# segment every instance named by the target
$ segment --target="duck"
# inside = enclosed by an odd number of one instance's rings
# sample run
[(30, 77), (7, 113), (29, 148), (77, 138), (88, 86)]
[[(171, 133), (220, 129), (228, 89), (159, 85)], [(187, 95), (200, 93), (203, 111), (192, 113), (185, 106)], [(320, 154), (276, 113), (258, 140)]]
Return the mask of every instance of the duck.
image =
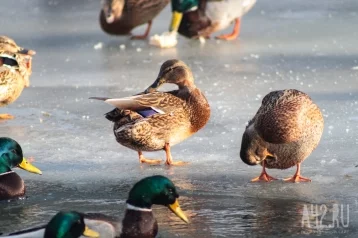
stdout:
[(172, 12), (171, 20), (168, 32), (165, 32), (160, 35), (155, 35), (151, 37), (149, 43), (152, 45), (162, 48), (170, 48), (176, 46), (178, 42), (177, 39), (177, 33), (189, 38), (199, 38), (201, 42), (205, 42), (205, 38), (209, 38), (212, 33), (225, 29), (233, 22), (235, 22), (235, 26), (231, 34), (225, 34), (215, 37), (218, 39), (229, 40), (233, 40), (237, 38), (240, 32), (241, 17), (253, 7), (257, 0), (171, 0)]
[(42, 171), (30, 163), (27, 159), (23, 157), (22, 147), (14, 140), (10, 138), (4, 137), (0, 137), (0, 200), (6, 200), (21, 197), (25, 195), (25, 187), (24, 182), (18, 174), (11, 170), (13, 167), (18, 167), (29, 172), (42, 175)]
[(173, 182), (165, 176), (159, 175), (153, 175), (140, 180), (130, 189), (126, 203), (126, 209), (122, 221), (117, 217), (107, 215), (99, 213), (85, 213), (85, 222), (88, 227), (98, 232), (101, 237), (142, 238), (153, 238), (157, 236), (159, 228), (156, 220), (151, 209), (153, 205), (161, 205), (166, 207), (179, 218), (184, 222), (188, 224), (189, 220), (181, 208), (179, 202), (179, 194)]
[[(0, 36), (0, 107), (4, 107), (13, 102), (20, 96), (22, 92), (25, 87), (29, 87), (29, 78), (32, 73), (32, 56), (36, 54), (35, 51), (23, 48), (17, 45), (14, 40), (6, 36)], [(7, 114), (0, 114), (0, 120), (14, 119), (14, 116)]]
[(277, 179), (267, 174), (266, 168), (273, 169), (287, 169), (296, 165), (296, 171), (293, 176), (283, 180), (287, 182), (311, 182), (311, 179), (301, 176), (301, 164), (312, 152), (318, 145), (322, 135), (324, 127), (324, 121), (322, 113), (320, 109), (307, 94), (295, 89), (286, 89), (271, 92), (263, 98), (261, 106), (254, 117), (249, 121), (243, 134), (240, 152), (240, 156), (243, 162), (249, 165), (262, 164), (262, 173), (258, 176), (250, 181), (255, 182), (262, 181), (269, 182)]
[[(178, 161), (173, 161), (171, 153), (171, 147), (183, 141), (198, 131), (206, 125), (210, 117), (210, 106), (205, 96), (194, 83), (194, 78), (191, 69), (182, 61), (175, 59), (164, 61), (155, 82), (142, 93), (130, 97), (120, 98), (92, 97), (90, 99), (102, 100), (107, 103), (116, 107), (115, 109), (105, 114), (106, 118), (114, 123), (113, 131), (116, 138), (117, 142), (126, 147), (138, 152), (139, 163), (160, 164), (161, 160), (146, 159), (143, 155), (142, 151), (155, 151), (164, 150), (166, 153), (165, 165), (184, 165), (188, 162)], [(165, 83), (177, 84), (178, 89), (173, 91), (161, 92), (156, 90)]]
[(152, 24), (152, 20), (166, 7), (170, 0), (102, 0), (102, 8), (100, 12), (100, 25), (103, 31), (109, 34), (114, 35), (125, 35), (129, 34), (136, 27), (142, 25), (146, 23), (148, 24), (146, 31), (143, 35), (133, 35), (131, 39), (146, 39), (150, 31)]
[[(241, 20), (244, 15), (253, 8), (257, 0), (199, 0), (198, 7), (187, 10), (182, 13), (182, 19), (178, 28), (178, 32), (182, 35), (190, 38), (195, 37), (202, 37), (209, 38), (212, 33), (223, 30), (230, 26), (234, 21), (234, 27), (232, 32), (228, 34), (223, 34), (215, 37), (218, 39), (227, 40), (235, 40), (239, 36), (240, 32)], [(179, 0), (174, 0), (176, 4), (182, 5)]]
[[(98, 234), (98, 236), (88, 236), (91, 237), (101, 237), (112, 238), (116, 237), (125, 238), (153, 238), (157, 236), (158, 232), (158, 225), (152, 211), (152, 205), (161, 205), (166, 207), (184, 222), (189, 224), (189, 220), (181, 208), (179, 202), (179, 195), (173, 182), (165, 176), (159, 175), (153, 175), (142, 179), (135, 183), (128, 193), (128, 197), (126, 201), (126, 208), (124, 216), (122, 220), (118, 217), (111, 216), (100, 213), (83, 213), (71, 212), (72, 216), (76, 215), (80, 217), (81, 227), (87, 226), (86, 231), (92, 231), (92, 234)], [(45, 226), (38, 227), (11, 234), (19, 236), (8, 236), (12, 238), (43, 237), (45, 230)], [(68, 217), (63, 211), (56, 220), (48, 224), (46, 230), (50, 228), (55, 233), (58, 228), (62, 226), (61, 222), (66, 220), (60, 217)], [(84, 231), (77, 228), (78, 234)], [(47, 236), (52, 238), (58, 236)], [(79, 236), (71, 236), (70, 238), (75, 237)]]
[(46, 226), (41, 226), (29, 229), (11, 233), (5, 236), (0, 236), (0, 237), (19, 238), (31, 238), (35, 237), (52, 238), (78, 238), (83, 236), (95, 238), (100, 237), (98, 233), (88, 228), (85, 224), (84, 219), (84, 215), (78, 212), (74, 211), (60, 211), (52, 218)]

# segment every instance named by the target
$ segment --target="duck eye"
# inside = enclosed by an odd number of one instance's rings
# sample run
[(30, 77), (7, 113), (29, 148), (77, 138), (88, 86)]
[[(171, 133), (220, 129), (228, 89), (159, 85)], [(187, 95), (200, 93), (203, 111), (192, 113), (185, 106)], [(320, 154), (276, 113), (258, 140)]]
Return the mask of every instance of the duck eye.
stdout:
[(11, 152), (17, 155), (17, 151), (14, 149), (12, 149)]

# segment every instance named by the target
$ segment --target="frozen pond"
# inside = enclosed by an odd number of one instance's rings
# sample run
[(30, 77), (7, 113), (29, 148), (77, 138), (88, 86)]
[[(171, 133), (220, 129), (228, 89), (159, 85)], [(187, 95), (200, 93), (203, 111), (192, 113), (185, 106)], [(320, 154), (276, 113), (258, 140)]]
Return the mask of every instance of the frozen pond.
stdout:
[[(38, 167), (43, 171), (42, 177), (16, 170), (26, 182), (28, 200), (0, 202), (0, 234), (43, 223), (59, 210), (68, 209), (122, 216), (128, 191), (134, 183), (145, 176), (160, 174), (170, 177), (180, 190), (182, 208), (190, 215), (191, 225), (185, 225), (164, 208), (156, 207), (154, 211), (163, 237), (283, 237), (287, 236), (356, 237), (358, 232), (357, 168), (358, 128), (358, 53), (357, 41), (358, 2), (354, 0), (287, 0), (283, 1), (259, 0), (255, 7), (244, 17), (240, 39), (232, 42), (210, 40), (203, 45), (196, 41), (180, 38), (178, 48), (164, 50), (150, 47), (146, 41), (130, 41), (128, 37), (111, 37), (101, 32), (98, 21), (100, 3), (96, 0), (2, 0), (0, 25), (1, 33), (14, 38), (18, 44), (36, 50), (30, 88), (25, 89), (19, 99), (8, 107), (0, 109), (1, 113), (8, 112), (16, 116), (15, 120), (0, 123), (0, 135), (14, 138), (20, 143), (26, 156), (34, 156)], [(151, 84), (156, 77), (161, 63), (169, 58), (179, 58), (190, 65), (194, 73), (197, 86), (206, 94), (212, 109), (212, 116), (207, 126), (191, 138), (172, 148), (173, 159), (191, 162), (185, 167), (146, 166), (138, 164), (137, 153), (117, 144), (112, 133), (112, 124), (102, 116), (112, 108), (102, 102), (87, 100), (91, 96), (123, 97), (138, 93)], [(290, 184), (279, 181), (268, 183), (249, 183), (250, 179), (259, 175), (261, 166), (251, 167), (242, 162), (239, 155), (242, 134), (246, 123), (259, 108), (262, 97), (271, 90), (294, 88), (307, 92), (323, 111), (325, 122), (325, 130), (319, 146), (302, 165), (302, 175), (312, 179), (312, 183)], [(168, 6), (154, 22), (151, 34), (167, 31), (171, 11)], [(283, 171), (269, 169), (270, 175), (282, 178), (293, 175), (295, 168)], [(165, 158), (165, 152), (145, 153), (148, 158)], [(338, 226), (322, 228), (331, 224), (338, 205)], [(311, 206), (321, 211), (317, 217), (310, 213)], [(100, 50), (93, 49), (100, 42), (104, 45)], [(134, 32), (144, 32), (144, 26)], [(327, 214), (321, 215), (325, 207)]]

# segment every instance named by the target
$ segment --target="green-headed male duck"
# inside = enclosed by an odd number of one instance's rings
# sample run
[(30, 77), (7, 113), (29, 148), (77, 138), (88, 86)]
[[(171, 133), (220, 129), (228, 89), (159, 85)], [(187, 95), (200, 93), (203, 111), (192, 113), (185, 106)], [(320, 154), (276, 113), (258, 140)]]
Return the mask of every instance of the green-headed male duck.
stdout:
[(199, 8), (192, 11), (185, 11), (179, 29), (179, 33), (185, 36), (190, 37), (196, 36), (197, 37), (201, 36), (207, 38), (209, 38), (212, 33), (225, 29), (233, 22), (235, 23), (232, 33), (222, 35), (215, 37), (219, 39), (230, 40), (234, 40), (239, 36), (240, 30), (241, 19), (243, 15), (247, 13), (253, 7), (257, 0), (199, 0)]
[(0, 137), (0, 200), (10, 199), (18, 197), (24, 196), (25, 192), (25, 187), (24, 182), (18, 174), (11, 170), (12, 168), (17, 167), (36, 174), (42, 174), (42, 172), (23, 157), (23, 153), (21, 148), (19, 144), (13, 139), (4, 137)]
[(122, 223), (118, 217), (112, 217), (101, 214), (93, 213), (85, 214), (85, 224), (90, 228), (96, 231), (100, 234), (100, 237), (115, 238), (113, 237), (128, 238), (154, 238), (158, 233), (158, 225), (152, 211), (152, 205), (161, 205), (166, 207), (170, 210), (177, 216), (185, 222), (189, 223), (188, 219), (181, 209), (178, 201), (179, 195), (173, 182), (164, 176), (156, 175), (154, 176), (146, 177), (135, 184), (130, 191), (127, 200), (127, 206)]
[(320, 109), (311, 99), (307, 94), (294, 89), (274, 91), (270, 93), (263, 98), (261, 106), (253, 119), (249, 122), (243, 135), (240, 154), (241, 159), (248, 165), (254, 165), (261, 164), (263, 169), (260, 176), (252, 180), (253, 182), (260, 181), (264, 181), (268, 182), (277, 179), (268, 175), (265, 168), (286, 169), (297, 165), (296, 173), (292, 177), (284, 180), (290, 182), (309, 182), (311, 180), (300, 175), (300, 165), (311, 153), (317, 146), (323, 133), (324, 123), (323, 117)]
[(67, 212), (61, 211), (54, 216), (47, 225), (20, 231), (12, 233), (3, 237), (14, 238), (74, 238), (78, 238), (82, 236), (95, 238), (100, 237), (98, 233), (90, 229), (85, 225), (84, 216), (83, 214), (73, 211)]

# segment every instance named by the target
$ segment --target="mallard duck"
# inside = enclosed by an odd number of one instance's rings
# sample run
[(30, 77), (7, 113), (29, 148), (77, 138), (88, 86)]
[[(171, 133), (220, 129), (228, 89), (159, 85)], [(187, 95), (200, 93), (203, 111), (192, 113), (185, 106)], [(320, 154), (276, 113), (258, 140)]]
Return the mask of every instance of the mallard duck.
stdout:
[[(32, 55), (34, 55), (35, 51), (22, 48), (17, 45), (13, 40), (6, 36), (0, 36), (0, 107), (3, 107), (15, 101), (20, 95), (24, 87), (29, 87), (29, 78), (32, 72), (32, 68), (31, 64), (32, 60)], [(0, 119), (12, 119), (14, 116), (7, 114), (0, 114)]]
[(94, 238), (100, 237), (98, 233), (88, 228), (85, 224), (84, 219), (84, 215), (80, 213), (74, 211), (66, 212), (63, 211), (56, 214), (50, 221), (46, 226), (42, 226), (21, 231), (12, 233), (3, 237), (20, 238), (35, 238), (33, 237), (40, 238), (40, 237), (47, 238), (77, 238), (83, 235), (86, 237), (96, 237)]
[[(210, 107), (203, 93), (195, 86), (193, 75), (189, 67), (183, 62), (179, 60), (168, 60), (161, 66), (159, 74), (157, 78), (153, 84), (145, 90), (144, 94), (119, 99), (101, 98), (96, 97), (90, 98), (103, 100), (107, 103), (117, 107), (117, 108), (106, 114), (106, 118), (114, 123), (114, 133), (116, 138), (119, 143), (138, 152), (140, 163), (158, 164), (162, 160), (150, 160), (144, 158), (142, 151), (152, 151), (165, 150), (166, 154), (166, 165), (182, 165), (186, 163), (180, 161), (174, 162), (170, 150), (172, 146), (186, 139), (205, 126), (210, 117)], [(167, 92), (162, 92), (154, 91), (165, 83), (170, 83), (178, 85), (179, 89)]]
[(102, 9), (100, 13), (100, 23), (102, 30), (109, 34), (118, 35), (122, 35), (129, 34), (131, 30), (138, 26), (143, 24), (148, 23), (148, 27), (143, 35), (132, 36), (133, 39), (145, 39), (148, 35), (151, 29), (152, 21), (164, 8), (169, 2), (169, 0), (102, 0)]
[(236, 39), (240, 31), (240, 20), (242, 16), (252, 8), (256, 1), (257, 0), (171, 0), (172, 10), (172, 18), (169, 29), (169, 32), (165, 32), (161, 35), (154, 35), (150, 40), (149, 44), (164, 48), (174, 47), (177, 43), (176, 37), (178, 32), (182, 35), (191, 38), (209, 38), (212, 33), (227, 28), (234, 20), (235, 24), (233, 33), (221, 35), (215, 38), (229, 40)]
[[(199, 8), (195, 8), (191, 11), (185, 11), (178, 29), (179, 33), (188, 37), (195, 37), (202, 36), (208, 38), (213, 33), (225, 29), (233, 22), (236, 22), (232, 33), (218, 36), (215, 38), (227, 40), (233, 40), (237, 38), (240, 32), (240, 24), (242, 16), (248, 12), (253, 7), (257, 0), (199, 0)], [(179, 0), (173, 0), (177, 5), (181, 5)]]
[(24, 182), (18, 174), (11, 170), (12, 168), (17, 167), (36, 174), (42, 174), (42, 172), (23, 157), (23, 153), (21, 148), (19, 144), (13, 139), (4, 137), (0, 137), (0, 200), (10, 199), (22, 196), (24, 196), (25, 192), (25, 187)]
[(96, 213), (85, 214), (85, 224), (90, 228), (99, 232), (100, 237), (142, 238), (155, 238), (158, 232), (158, 225), (152, 211), (152, 204), (166, 206), (170, 210), (184, 222), (189, 223), (188, 219), (181, 209), (178, 201), (179, 195), (173, 182), (164, 176), (156, 175), (142, 179), (133, 186), (129, 193), (127, 201), (127, 206), (122, 223), (118, 218)]
[(261, 175), (251, 181), (271, 181), (276, 179), (267, 174), (265, 168), (286, 169), (297, 165), (296, 173), (292, 177), (284, 180), (290, 182), (307, 182), (311, 180), (300, 175), (300, 165), (311, 153), (315, 149), (319, 142), (323, 132), (324, 122), (322, 114), (318, 107), (307, 94), (294, 89), (286, 90), (274, 91), (265, 96), (262, 101), (262, 104), (255, 116), (248, 124), (242, 138), (240, 157), (246, 164), (251, 165), (261, 164), (263, 168)]

